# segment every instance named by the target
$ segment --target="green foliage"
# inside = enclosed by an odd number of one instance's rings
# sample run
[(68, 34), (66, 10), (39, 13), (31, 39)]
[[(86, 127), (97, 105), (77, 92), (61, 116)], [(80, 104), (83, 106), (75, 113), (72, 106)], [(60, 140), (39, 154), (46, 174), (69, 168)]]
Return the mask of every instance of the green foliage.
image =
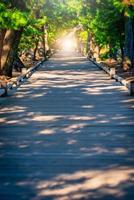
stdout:
[(100, 59), (103, 60), (105, 60), (109, 58), (109, 52), (108, 51), (100, 55)]
[[(133, 9), (129, 9), (127, 5), (123, 4), (121, 0), (64, 0), (29, 0), (25, 1), (9, 0), (4, 0), (0, 4), (0, 27), (5, 28), (20, 29), (18, 28), (23, 27), (24, 31), (22, 37), (21, 44), (21, 48), (30, 48), (34, 46), (36, 41), (42, 41), (42, 28), (47, 22), (48, 26), (48, 39), (50, 44), (53, 44), (57, 38), (61, 36), (69, 30), (73, 28), (79, 24), (83, 24), (83, 29), (78, 34), (78, 36), (83, 43), (85, 43), (87, 39), (87, 32), (90, 32), (94, 38), (95, 43), (100, 47), (107, 46), (111, 48), (111, 52), (118, 48), (124, 41), (124, 12), (126, 16), (133, 17)], [(16, 6), (14, 5), (16, 1)]]
[(4, 4), (0, 3), (0, 27), (3, 28), (18, 29), (21, 27), (22, 27), (26, 26), (28, 17), (28, 14), (25, 12), (23, 12), (23, 13), (15, 8), (11, 9), (7, 8), (6, 7)]
[(97, 45), (101, 47), (109, 45), (110, 49), (110, 53), (115, 51), (116, 49), (120, 47), (120, 43), (123, 43), (124, 37), (124, 6), (120, 0), (99, 0), (91, 1), (85, 0), (83, 8), (81, 14), (82, 14), (81, 21), (81, 22), (86, 29), (91, 32), (94, 38)]

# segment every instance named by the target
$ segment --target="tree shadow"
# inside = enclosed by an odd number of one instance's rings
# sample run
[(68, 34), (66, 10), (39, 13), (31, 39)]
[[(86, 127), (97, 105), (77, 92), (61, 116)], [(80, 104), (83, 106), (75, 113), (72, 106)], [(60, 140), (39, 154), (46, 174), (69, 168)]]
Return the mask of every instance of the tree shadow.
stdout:
[(128, 96), (123, 87), (109, 78), (106, 74), (98, 70), (96, 66), (82, 59), (75, 58), (71, 59), (67, 59), (61, 60), (57, 59), (49, 61), (34, 74), (29, 81), (20, 87), (15, 95), (1, 100), (1, 107), (0, 150), (0, 196), (2, 200), (16, 199), (23, 200), (66, 199), (78, 199), (121, 200), (133, 199), (134, 195), (133, 191), (134, 177), (134, 149), (133, 145), (134, 141), (133, 131), (134, 129), (133, 116), (133, 98)]

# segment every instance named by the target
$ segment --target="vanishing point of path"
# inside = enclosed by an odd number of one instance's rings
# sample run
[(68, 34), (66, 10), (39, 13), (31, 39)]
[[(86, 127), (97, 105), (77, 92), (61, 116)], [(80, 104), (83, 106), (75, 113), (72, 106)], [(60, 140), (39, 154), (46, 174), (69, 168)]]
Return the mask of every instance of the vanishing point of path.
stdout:
[(33, 76), (19, 88), (17, 92), (5, 98), (0, 99), (1, 108), (0, 112), (1, 116), (0, 119), (1, 123), (0, 130), (0, 200), (130, 200), (134, 199), (134, 98), (129, 96), (123, 86), (113, 80), (96, 66), (84, 58), (76, 56), (67, 56), (59, 54), (43, 64)]

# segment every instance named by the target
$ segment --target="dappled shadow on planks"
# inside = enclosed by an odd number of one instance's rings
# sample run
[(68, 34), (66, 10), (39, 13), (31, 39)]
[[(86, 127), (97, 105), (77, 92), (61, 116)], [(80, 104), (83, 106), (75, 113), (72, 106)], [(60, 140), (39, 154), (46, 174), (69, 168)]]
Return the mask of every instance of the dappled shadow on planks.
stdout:
[(60, 60), (55, 60), (49, 61), (26, 83), (19, 89), (16, 95), (0, 101), (3, 105), (0, 112), (1, 116), (0, 153), (0, 181), (1, 185), (0, 196), (3, 200), (14, 199), (25, 200), (64, 199), (87, 199), (92, 200), (96, 199), (103, 200), (125, 200), (134, 198), (133, 188), (134, 180), (133, 174), (134, 158), (134, 149), (133, 145), (134, 141), (134, 137), (133, 133), (134, 127), (133, 118), (134, 114), (133, 107), (133, 98), (129, 97), (123, 87), (109, 78), (105, 73), (99, 71), (97, 67), (85, 60), (76, 58)]

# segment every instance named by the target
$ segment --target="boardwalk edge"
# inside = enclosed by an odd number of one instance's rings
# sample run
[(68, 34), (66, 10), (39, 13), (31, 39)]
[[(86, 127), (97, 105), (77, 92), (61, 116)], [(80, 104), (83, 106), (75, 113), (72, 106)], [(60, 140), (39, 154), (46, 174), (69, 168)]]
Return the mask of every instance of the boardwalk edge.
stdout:
[(115, 68), (111, 68), (109, 69), (102, 64), (98, 63), (94, 60), (88, 58), (88, 60), (89, 60), (104, 71), (108, 74), (109, 74), (110, 78), (112, 79), (112, 78), (119, 82), (127, 88), (129, 95), (134, 95), (134, 80), (126, 79), (123, 78), (119, 76), (115, 73)]
[(17, 88), (27, 79), (31, 77), (31, 76), (43, 62), (45, 62), (44, 58), (43, 60), (40, 61), (33, 66), (31, 67), (27, 70), (25, 71), (27, 72), (22, 72), (22, 75), (21, 75), (14, 80), (9, 81), (9, 83), (7, 83), (5, 87), (1, 88), (0, 89), (0, 97), (6, 96), (10, 90)]

